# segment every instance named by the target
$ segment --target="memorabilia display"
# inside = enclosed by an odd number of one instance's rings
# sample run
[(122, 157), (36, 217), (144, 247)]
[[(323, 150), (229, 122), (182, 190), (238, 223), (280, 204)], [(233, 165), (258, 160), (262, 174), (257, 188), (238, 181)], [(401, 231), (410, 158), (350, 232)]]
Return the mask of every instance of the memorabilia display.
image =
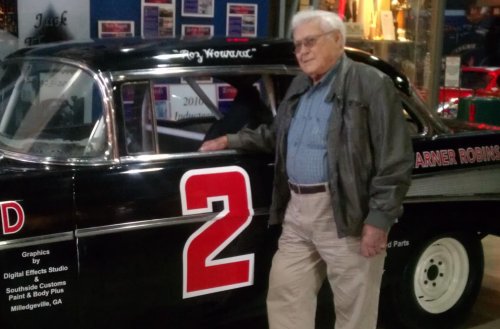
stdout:
[(169, 37), (175, 36), (175, 0), (142, 0), (142, 4), (141, 8), (142, 12), (142, 36), (146, 38)]
[[(362, 38), (373, 40), (394, 40), (407, 41), (406, 30), (406, 19), (412, 19), (409, 12), (412, 0), (323, 0), (320, 8), (338, 13), (344, 19), (349, 37)], [(363, 30), (363, 33), (357, 32)]]

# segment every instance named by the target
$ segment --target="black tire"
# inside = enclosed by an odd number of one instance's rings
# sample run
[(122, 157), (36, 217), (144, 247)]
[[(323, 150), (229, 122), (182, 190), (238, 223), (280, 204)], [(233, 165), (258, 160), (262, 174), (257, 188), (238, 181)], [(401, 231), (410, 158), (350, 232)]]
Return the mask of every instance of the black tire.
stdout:
[(407, 261), (399, 267), (399, 273), (391, 276), (391, 282), (382, 293), (381, 304), (381, 312), (384, 328), (391, 329), (450, 329), (457, 328), (465, 322), (480, 290), (484, 267), (484, 259), (482, 245), (479, 237), (473, 234), (457, 233), (448, 233), (426, 239), (412, 250)]

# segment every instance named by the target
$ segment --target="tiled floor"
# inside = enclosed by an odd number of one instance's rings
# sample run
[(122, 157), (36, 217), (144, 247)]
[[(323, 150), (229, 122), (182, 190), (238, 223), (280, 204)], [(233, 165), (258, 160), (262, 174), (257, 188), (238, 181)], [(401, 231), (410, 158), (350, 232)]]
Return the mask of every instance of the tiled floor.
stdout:
[(483, 241), (485, 260), (485, 269), (481, 291), (473, 310), (467, 326), (468, 329), (496, 329), (500, 328), (500, 237), (488, 236)]

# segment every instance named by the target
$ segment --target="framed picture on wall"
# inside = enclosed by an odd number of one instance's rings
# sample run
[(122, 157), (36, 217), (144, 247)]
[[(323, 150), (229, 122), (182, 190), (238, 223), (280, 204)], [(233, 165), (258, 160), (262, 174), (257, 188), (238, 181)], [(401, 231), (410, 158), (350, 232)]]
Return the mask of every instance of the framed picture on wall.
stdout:
[(201, 17), (214, 18), (214, 0), (182, 0), (182, 16)]
[(213, 25), (195, 24), (182, 24), (181, 31), (182, 29), (181, 33), (183, 37), (196, 38), (209, 38), (213, 36), (213, 32), (214, 28)]
[(231, 3), (227, 3), (227, 19), (226, 36), (257, 37), (257, 22), (258, 4)]
[(134, 21), (109, 20), (98, 20), (98, 38), (108, 38), (129, 37), (134, 37), (135, 33), (135, 26)]
[(142, 19), (141, 35), (146, 38), (171, 37), (175, 36), (175, 0), (142, 0), (141, 15)]

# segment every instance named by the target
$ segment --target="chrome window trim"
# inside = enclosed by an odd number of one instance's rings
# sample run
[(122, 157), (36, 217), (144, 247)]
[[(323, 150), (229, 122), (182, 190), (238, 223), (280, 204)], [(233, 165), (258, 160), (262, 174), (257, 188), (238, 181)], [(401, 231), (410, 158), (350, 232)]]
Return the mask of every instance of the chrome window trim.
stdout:
[(75, 236), (74, 237), (74, 232), (70, 231), (71, 232), (64, 232), (51, 234), (32, 237), (16, 239), (0, 241), (0, 250), (5, 250), (17, 248), (29, 247), (38, 245), (54, 243), (58, 242), (74, 240)]
[[(231, 75), (244, 74), (259, 74), (268, 79), (270, 74), (289, 75), (294, 75), (300, 72), (299, 67), (292, 67), (284, 65), (256, 66), (246, 65), (240, 66), (217, 66), (195, 67), (170, 67), (141, 70), (123, 71), (110, 73), (113, 81), (121, 83), (131, 83), (135, 81), (151, 81), (151, 79), (175, 77), (190, 77), (219, 74)], [(214, 156), (240, 153), (238, 151), (230, 150), (223, 150), (214, 152), (203, 152), (169, 153), (126, 155), (120, 157), (120, 162), (125, 164), (129, 163), (159, 161), (165, 160), (178, 159), (200, 158)], [(264, 86), (267, 92), (273, 86)], [(270, 95), (270, 97), (275, 97), (274, 89)], [(274, 98), (269, 105), (273, 106)], [(276, 113), (274, 109), (273, 115)]]
[(123, 164), (141, 163), (152, 162), (156, 162), (170, 160), (183, 159), (202, 158), (218, 156), (226, 156), (239, 154), (243, 152), (243, 151), (232, 149), (228, 149), (224, 150), (205, 152), (197, 152), (175, 153), (146, 154), (138, 155), (132, 155), (124, 156), (120, 158), (120, 162)]
[(205, 222), (211, 220), (219, 214), (217, 213), (207, 213), (205, 214), (187, 216), (182, 216), (138, 221), (95, 227), (76, 229), (75, 234), (76, 238), (80, 238), (103, 235), (132, 231), (177, 225), (197, 223), (200, 222)]
[(163, 77), (171, 77), (180, 75), (189, 76), (198, 76), (216, 72), (219, 74), (238, 74), (242, 73), (265, 74), (294, 74), (299, 72), (298, 68), (282, 65), (256, 66), (249, 65), (231, 66), (215, 66), (185, 67), (159, 67), (150, 69), (146, 69), (123, 71), (116, 71), (111, 73), (111, 77), (114, 82), (118, 82), (156, 78)]
[[(172, 226), (206, 222), (214, 219), (220, 212), (211, 212), (207, 213), (185, 216), (180, 216), (147, 220), (143, 220), (131, 222), (95, 227), (76, 229), (75, 234), (76, 238), (83, 238), (111, 234), (141, 230)], [(269, 213), (268, 209), (255, 209), (253, 217), (268, 215)]]
[(110, 159), (104, 157), (102, 158), (83, 159), (79, 158), (66, 158), (42, 157), (20, 153), (4, 150), (0, 150), (1, 153), (7, 158), (27, 163), (32, 163), (48, 165), (61, 165), (70, 167), (79, 166), (88, 166), (90, 167), (106, 165), (113, 163)]
[(31, 61), (39, 61), (57, 63), (76, 67), (87, 73), (96, 82), (102, 97), (103, 113), (107, 126), (107, 147), (102, 157), (82, 158), (64, 158), (44, 157), (26, 154), (5, 150), (1, 150), (6, 157), (25, 162), (74, 166), (93, 166), (108, 165), (117, 162), (119, 157), (117, 148), (113, 146), (116, 145), (115, 122), (115, 109), (112, 100), (112, 88), (110, 76), (100, 72), (95, 72), (88, 66), (81, 62), (64, 58), (54, 57), (49, 58), (45, 57), (27, 56), (22, 58), (13, 58), (3, 61), (2, 64), (14, 63), (18, 63), (22, 64)]

